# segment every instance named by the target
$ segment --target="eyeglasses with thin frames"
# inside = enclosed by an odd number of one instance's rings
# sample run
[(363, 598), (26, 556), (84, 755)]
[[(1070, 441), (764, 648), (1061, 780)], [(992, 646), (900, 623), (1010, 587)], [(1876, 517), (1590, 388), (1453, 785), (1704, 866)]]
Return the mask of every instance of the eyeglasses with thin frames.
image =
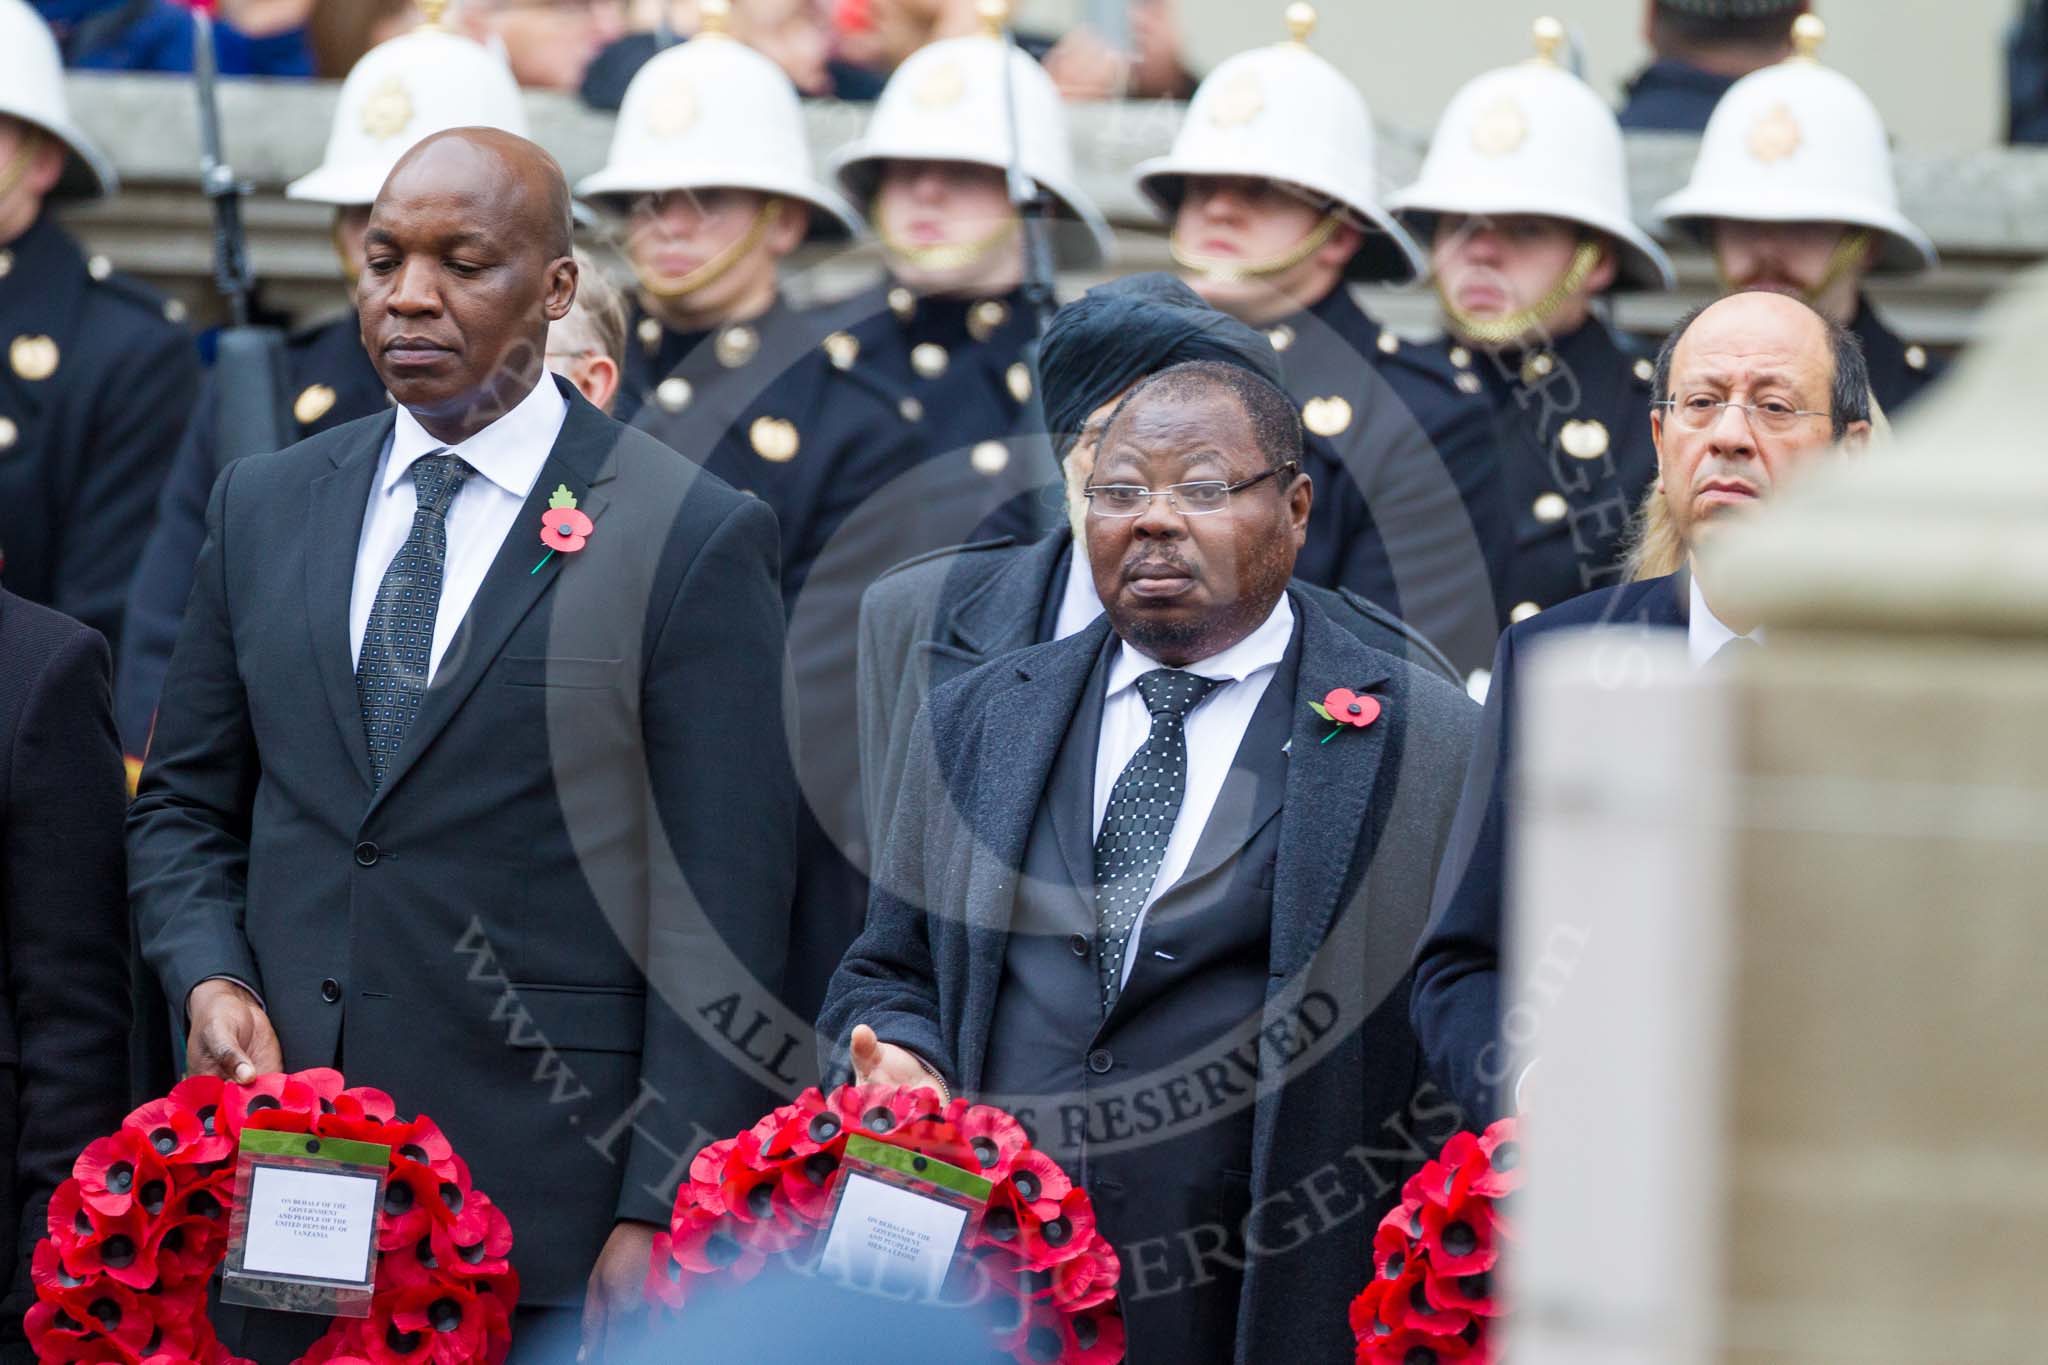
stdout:
[(1090, 485), (1083, 490), (1095, 514), (1113, 518), (1133, 518), (1143, 514), (1154, 498), (1166, 498), (1171, 509), (1184, 516), (1199, 516), (1215, 514), (1227, 508), (1231, 494), (1251, 487), (1269, 478), (1286, 476), (1299, 467), (1297, 462), (1289, 461), (1235, 483), (1218, 480), (1197, 481), (1172, 485), (1156, 490), (1134, 485)]
[(1705, 430), (1718, 421), (1723, 410), (1734, 409), (1742, 411), (1754, 429), (1781, 435), (1793, 430), (1803, 418), (1832, 417), (1830, 412), (1795, 409), (1787, 400), (1772, 398), (1753, 403), (1714, 400), (1704, 395), (1697, 395), (1681, 400), (1658, 400), (1650, 406), (1670, 409), (1674, 420), (1690, 430)]

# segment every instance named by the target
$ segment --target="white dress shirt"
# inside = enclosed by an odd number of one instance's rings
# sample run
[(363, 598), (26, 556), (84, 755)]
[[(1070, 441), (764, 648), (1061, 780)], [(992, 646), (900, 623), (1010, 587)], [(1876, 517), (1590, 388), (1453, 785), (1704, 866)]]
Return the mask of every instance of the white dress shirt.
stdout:
[[(1183, 798), (1162, 863), (1132, 930), (1123, 969), (1126, 982), (1137, 959), (1137, 948), (1149, 909), (1184, 874), (1211, 814), (1251, 720), (1291, 642), (1295, 617), (1285, 592), (1265, 621), (1241, 642), (1211, 657), (1187, 665), (1181, 670), (1221, 681), (1189, 713), (1185, 721), (1188, 758)], [(1095, 771), (1092, 830), (1099, 839), (1115, 781), (1151, 733), (1151, 715), (1135, 683), (1139, 676), (1164, 666), (1124, 641), (1111, 664), (1106, 686)]]
[[(1690, 661), (1696, 667), (1703, 666), (1731, 641), (1743, 637), (1715, 617), (1708, 605), (1696, 574), (1690, 577), (1690, 601), (1687, 638)], [(1746, 636), (1761, 645), (1764, 639), (1762, 627)]]
[(1086, 556), (1084, 543), (1077, 539), (1072, 544), (1066, 582), (1056, 618), (1054, 640), (1065, 639), (1087, 628), (1101, 615), (1104, 609), (1092, 581), (1092, 568)]
[[(519, 530), (514, 524), (555, 443), (569, 407), (549, 375), (545, 373), (516, 407), (464, 442), (444, 449), (464, 460), (474, 470), (457, 493), (447, 513), (447, 551), (428, 674), (429, 683), (506, 536)], [(410, 470), (415, 461), (445, 448), (401, 405), (371, 492), (357, 551), (350, 605), (351, 656), (357, 663), (377, 592), (385, 573), (410, 532), (418, 504)], [(546, 553), (537, 522), (527, 532), (536, 562)]]

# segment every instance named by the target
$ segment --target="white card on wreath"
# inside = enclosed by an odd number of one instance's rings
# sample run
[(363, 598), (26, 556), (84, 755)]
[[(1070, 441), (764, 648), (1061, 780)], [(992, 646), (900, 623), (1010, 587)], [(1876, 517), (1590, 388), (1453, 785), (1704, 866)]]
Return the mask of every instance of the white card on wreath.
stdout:
[(820, 1272), (856, 1287), (906, 1299), (936, 1299), (944, 1284), (971, 1210), (848, 1170), (835, 1217), (819, 1263)]
[(241, 1270), (247, 1275), (267, 1275), (369, 1285), (374, 1269), (371, 1255), (377, 1228), (379, 1181), (360, 1174), (257, 1165), (252, 1172)]

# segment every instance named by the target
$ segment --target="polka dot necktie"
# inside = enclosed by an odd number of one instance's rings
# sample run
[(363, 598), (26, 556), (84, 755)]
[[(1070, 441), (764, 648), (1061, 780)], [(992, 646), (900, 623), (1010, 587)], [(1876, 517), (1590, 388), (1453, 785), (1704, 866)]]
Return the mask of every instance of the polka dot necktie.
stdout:
[(426, 686), (447, 553), (446, 513), (472, 469), (459, 458), (439, 451), (416, 460), (410, 469), (418, 504), (408, 536), (387, 568), (376, 593), (358, 657), (356, 685), (375, 789), (380, 786), (417, 712)]
[(1116, 779), (1093, 852), (1100, 951), (1098, 955), (1102, 1010), (1106, 1016), (1121, 990), (1123, 963), (1133, 928), (1158, 875), (1185, 792), (1187, 757), (1185, 717), (1220, 681), (1177, 670), (1158, 669), (1139, 676), (1135, 684), (1151, 716), (1150, 733)]

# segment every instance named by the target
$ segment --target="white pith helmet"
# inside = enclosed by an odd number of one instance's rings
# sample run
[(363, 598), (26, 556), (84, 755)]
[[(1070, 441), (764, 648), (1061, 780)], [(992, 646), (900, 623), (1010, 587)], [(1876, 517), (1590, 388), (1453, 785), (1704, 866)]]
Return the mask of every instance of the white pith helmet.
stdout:
[(1138, 165), (1137, 186), (1170, 222), (1177, 211), (1189, 175), (1241, 177), (1284, 183), (1333, 204), (1346, 220), (1365, 232), (1365, 241), (1346, 269), (1349, 277), (1407, 283), (1423, 274), (1425, 260), (1414, 242), (1380, 202), (1377, 188), (1375, 124), (1363, 95), (1343, 74), (1305, 45), (1317, 19), (1311, 5), (1296, 2), (1285, 13), (1291, 40), (1240, 53), (1224, 61), (1197, 88), (1169, 154)]
[(1794, 25), (1795, 57), (1738, 80), (1714, 107), (1688, 185), (1657, 204), (1654, 215), (1660, 230), (1701, 232), (1711, 220), (1840, 223), (1872, 230), (1883, 238), (1877, 272), (1910, 275), (1933, 267), (1937, 257), (1931, 241), (1900, 210), (1887, 135), (1878, 109), (1853, 81), (1815, 60), (1826, 26), (1810, 13)]
[(88, 198), (113, 193), (119, 184), (112, 165), (71, 119), (65, 94), (62, 61), (54, 36), (40, 15), (23, 0), (0, 0), (0, 113), (30, 124), (63, 143), (69, 154), (53, 196)]
[(528, 126), (519, 89), (506, 64), (480, 44), (439, 27), (440, 4), (426, 4), (427, 21), (418, 29), (383, 42), (359, 59), (343, 83), (322, 165), (286, 188), (287, 197), (348, 207), (372, 204), (387, 177), (400, 158), (423, 138), (456, 127), (487, 126), (527, 137)]
[(814, 173), (799, 95), (782, 69), (766, 56), (724, 34), (708, 5), (705, 31), (692, 40), (659, 52), (634, 75), (624, 95), (605, 166), (578, 183), (577, 194), (593, 198), (687, 189), (736, 188), (800, 201), (818, 210), (811, 217), (812, 236), (854, 236), (860, 232), (859, 215)]
[(1459, 89), (1442, 115), (1416, 183), (1388, 197), (1388, 207), (1419, 232), (1434, 215), (1496, 216), (1535, 215), (1573, 222), (1611, 238), (1618, 247), (1617, 289), (1671, 289), (1675, 275), (1666, 253), (1631, 219), (1624, 141), (1614, 112), (1586, 83), (1556, 63), (1566, 34), (1558, 20), (1545, 18), (1535, 24), (1536, 59), (1483, 74)]
[(1077, 183), (1064, 105), (1041, 65), (1000, 38), (1000, 18), (985, 6), (984, 17), (995, 21), (998, 33), (940, 40), (916, 50), (890, 77), (862, 135), (832, 157), (832, 167), (844, 192), (859, 206), (868, 206), (879, 182), (883, 162), (894, 160), (956, 162), (1006, 170), (1010, 165), (1011, 116), (1006, 96), (1005, 60), (1015, 104), (1017, 150), (1023, 171), (1085, 230), (1055, 233), (1063, 263), (1087, 268), (1109, 258), (1112, 238), (1106, 220)]

